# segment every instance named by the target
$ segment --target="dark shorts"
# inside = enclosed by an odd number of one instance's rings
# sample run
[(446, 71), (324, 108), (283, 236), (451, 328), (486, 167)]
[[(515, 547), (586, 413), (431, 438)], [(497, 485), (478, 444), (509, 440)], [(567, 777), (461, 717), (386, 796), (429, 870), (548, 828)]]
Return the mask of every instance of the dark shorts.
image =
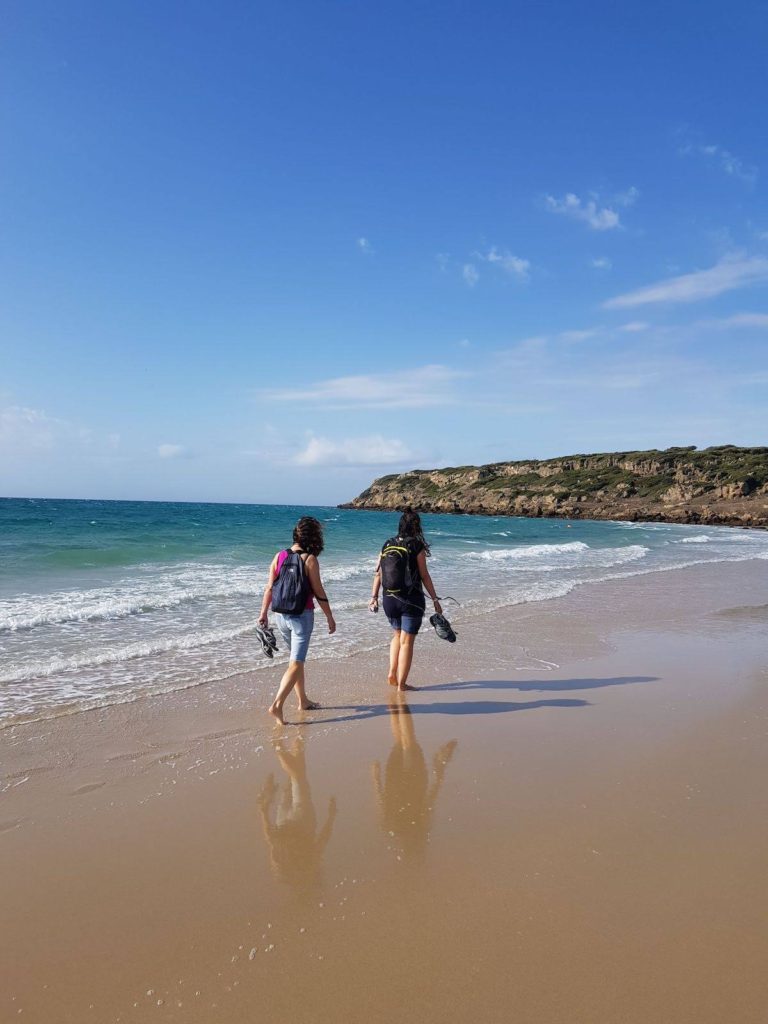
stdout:
[(421, 627), (425, 606), (423, 594), (410, 595), (405, 600), (386, 594), (383, 599), (383, 609), (392, 628), (396, 631), (401, 631), (411, 635), (416, 635)]

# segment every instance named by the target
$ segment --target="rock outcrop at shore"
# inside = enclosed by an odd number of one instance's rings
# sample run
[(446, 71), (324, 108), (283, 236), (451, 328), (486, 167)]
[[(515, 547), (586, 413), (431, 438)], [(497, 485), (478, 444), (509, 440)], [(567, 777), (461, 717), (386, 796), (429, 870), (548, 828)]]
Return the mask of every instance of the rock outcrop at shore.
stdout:
[(768, 447), (744, 448), (728, 445), (699, 450), (694, 447), (570, 456), (556, 459), (493, 463), (487, 465), (411, 471), (382, 477), (342, 508), (394, 510), (408, 505), (422, 512), (596, 519), (768, 527)]

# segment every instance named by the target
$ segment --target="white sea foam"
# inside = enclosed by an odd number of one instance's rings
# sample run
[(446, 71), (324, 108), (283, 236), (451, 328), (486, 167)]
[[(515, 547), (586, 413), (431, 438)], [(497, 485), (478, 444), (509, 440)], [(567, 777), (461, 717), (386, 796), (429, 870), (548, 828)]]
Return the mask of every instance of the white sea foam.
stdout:
[(487, 550), (476, 554), (471, 552), (463, 557), (467, 558), (474, 557), (504, 565), (506, 569), (533, 571), (576, 569), (603, 568), (643, 559), (648, 554), (650, 549), (642, 545), (631, 545), (607, 548), (593, 548), (582, 542), (546, 545), (531, 545), (526, 547), (510, 549)]
[(18, 665), (6, 663), (0, 673), (0, 683), (17, 682), (60, 674), (74, 670), (120, 664), (134, 660), (177, 651), (190, 651), (197, 648), (234, 639), (244, 636), (253, 630), (254, 622), (234, 628), (192, 632), (185, 635), (151, 641), (139, 641), (121, 646), (103, 647), (94, 652), (67, 657), (58, 656)]
[(481, 558), (486, 560), (533, 559), (544, 556), (586, 551), (590, 549), (588, 544), (579, 541), (560, 544), (539, 544), (510, 548), (503, 548), (495, 550), (486, 550), (477, 553), (473, 552), (469, 553), (464, 557), (475, 558)]
[(223, 566), (175, 570), (155, 577), (120, 581), (110, 587), (57, 591), (42, 595), (24, 594), (0, 601), (0, 632), (32, 628), (40, 626), (123, 618), (132, 615), (175, 608), (186, 603), (217, 598), (252, 597), (262, 594), (265, 582), (265, 571)]
[(696, 536), (688, 537), (682, 539), (679, 543), (689, 544), (698, 543), (696, 544), (705, 543), (709, 543), (711, 539), (708, 535), (697, 535)]
[[(41, 595), (23, 594), (0, 601), (0, 633), (40, 627), (118, 619), (155, 612), (168, 611), (191, 603), (216, 599), (258, 598), (262, 595), (266, 581), (266, 568), (214, 565), (174, 569), (152, 577), (118, 581), (110, 587), (94, 588), (86, 590), (63, 590)], [(332, 582), (340, 582), (372, 573), (375, 567), (375, 559), (367, 559), (361, 562), (321, 568), (323, 579)]]
[(361, 575), (370, 575), (374, 571), (376, 564), (376, 559), (373, 558), (360, 561), (350, 564), (344, 564), (337, 566), (321, 566), (321, 576), (324, 581), (341, 582), (348, 580)]

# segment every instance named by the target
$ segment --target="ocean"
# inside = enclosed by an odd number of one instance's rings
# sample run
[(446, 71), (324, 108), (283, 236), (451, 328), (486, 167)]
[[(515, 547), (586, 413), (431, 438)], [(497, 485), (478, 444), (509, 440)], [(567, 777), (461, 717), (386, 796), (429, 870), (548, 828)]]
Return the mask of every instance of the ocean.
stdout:
[[(0, 499), (0, 728), (19, 722), (40, 720), (199, 685), (247, 671), (272, 667), (252, 634), (271, 557), (290, 543), (292, 526), (301, 514), (315, 515), (325, 525), (326, 545), (320, 567), (338, 624), (338, 634), (328, 638), (320, 613), (311, 657), (338, 658), (386, 644), (389, 630), (384, 616), (367, 611), (373, 566), (382, 543), (396, 532), (397, 514), (318, 507), (60, 500)], [(768, 533), (741, 529), (498, 517), (424, 515), (425, 531), (434, 551), (429, 564), (439, 595), (452, 595), (461, 605), (444, 604), (453, 623), (483, 611), (562, 596), (580, 585), (702, 563), (768, 559)]]

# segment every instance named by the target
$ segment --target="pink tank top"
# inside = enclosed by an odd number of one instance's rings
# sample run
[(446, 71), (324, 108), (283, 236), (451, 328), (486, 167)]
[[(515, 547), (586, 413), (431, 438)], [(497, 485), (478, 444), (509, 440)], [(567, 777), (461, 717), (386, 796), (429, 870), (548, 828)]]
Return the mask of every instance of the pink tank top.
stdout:
[[(278, 575), (287, 557), (288, 552), (285, 549), (278, 553), (277, 559), (276, 572)], [(314, 604), (312, 592), (310, 584), (310, 588), (306, 605), (305, 610), (313, 610), (315, 606)]]

